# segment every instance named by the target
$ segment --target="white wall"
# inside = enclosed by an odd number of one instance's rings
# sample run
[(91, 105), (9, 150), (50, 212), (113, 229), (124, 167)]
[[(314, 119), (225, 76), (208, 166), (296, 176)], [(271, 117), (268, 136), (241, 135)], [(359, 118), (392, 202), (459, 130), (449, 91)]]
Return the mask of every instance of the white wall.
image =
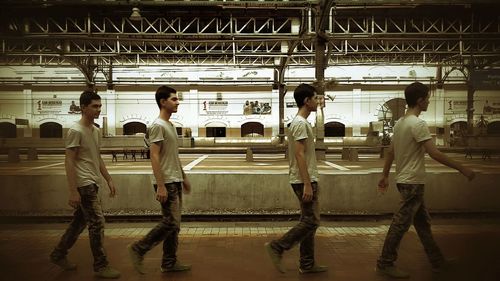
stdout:
[[(177, 114), (173, 115), (172, 120), (179, 125), (191, 128), (194, 136), (197, 136), (198, 129), (213, 121), (220, 121), (230, 128), (237, 128), (249, 121), (262, 123), (265, 128), (272, 128), (273, 135), (278, 135), (279, 101), (277, 91), (270, 88), (273, 75), (273, 69), (226, 69), (222, 68), (202, 69), (197, 67), (180, 69), (169, 67), (143, 67), (136, 69), (116, 68), (114, 75), (118, 82), (124, 79), (142, 79), (147, 84), (160, 79), (183, 79), (187, 81), (211, 81), (216, 84), (218, 79), (234, 81), (254, 79), (269, 80), (269, 90), (248, 91), (249, 85), (240, 90), (221, 90), (223, 101), (227, 101), (227, 106), (217, 109), (208, 108), (204, 109), (203, 102), (216, 101), (217, 91), (209, 90), (203, 86), (188, 86), (184, 84), (182, 93), (183, 97)], [(407, 79), (416, 79), (428, 84), (430, 78), (435, 76), (436, 68), (419, 66), (332, 66), (325, 70), (325, 79), (353, 80), (387, 78), (386, 82), (367, 82), (352, 85), (353, 90), (327, 91), (326, 95), (335, 96), (334, 102), (327, 99), (324, 111), (325, 122), (337, 121), (352, 129), (354, 135), (359, 134), (359, 128), (367, 128), (370, 121), (378, 121), (380, 107), (389, 100), (395, 98), (404, 98), (403, 89), (409, 83)], [(37, 91), (37, 87), (13, 90), (0, 86), (0, 118), (5, 121), (21, 118), (29, 119), (31, 128), (37, 128), (42, 123), (49, 121), (60, 123), (66, 128), (79, 118), (79, 114), (67, 113), (72, 100), (77, 104), (81, 91), (72, 89), (68, 91), (66, 86), (54, 86), (52, 90)], [(102, 125), (104, 116), (108, 118), (108, 132), (115, 134), (117, 128), (122, 128), (127, 122), (141, 122), (148, 125), (158, 116), (158, 109), (154, 99), (154, 91), (134, 91), (113, 90), (99, 93), (103, 99), (103, 109), (100, 119), (96, 122)], [(467, 119), (465, 109), (467, 97), (466, 90), (448, 90), (445, 83), (445, 89), (433, 91), (429, 108), (422, 116), (431, 126), (440, 127), (446, 126), (455, 121)], [(37, 80), (46, 82), (52, 79), (81, 80), (83, 76), (75, 68), (46, 68), (31, 66), (20, 66), (16, 67), (0, 67), (0, 78), (23, 81)], [(476, 91), (474, 101), (474, 119), (477, 121), (483, 112), (487, 121), (500, 121), (500, 98), (499, 91)], [(243, 107), (246, 100), (251, 101), (268, 102), (272, 108), (271, 114), (259, 115), (243, 115)], [(291, 67), (286, 70), (285, 81), (292, 79), (309, 82), (314, 80), (314, 68), (303, 68)], [(38, 109), (37, 101), (59, 101), (61, 106), (53, 112)], [(296, 107), (285, 107), (285, 122), (291, 120), (297, 111)], [(293, 94), (294, 86), (288, 86), (288, 92), (285, 98), (285, 103), (294, 104)], [(450, 79), (457, 79), (464, 75), (455, 71), (449, 74)], [(316, 114), (311, 114), (309, 120), (314, 124)], [(484, 112), (486, 106), (492, 107), (494, 111)], [(380, 85), (386, 85), (388, 90), (380, 90)], [(407, 80), (399, 83), (398, 79)]]

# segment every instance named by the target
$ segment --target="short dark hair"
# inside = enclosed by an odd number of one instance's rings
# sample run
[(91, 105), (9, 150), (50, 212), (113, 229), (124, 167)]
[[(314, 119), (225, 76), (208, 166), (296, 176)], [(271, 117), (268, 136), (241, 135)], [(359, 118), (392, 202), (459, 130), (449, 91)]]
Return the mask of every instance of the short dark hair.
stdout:
[(300, 84), (294, 91), (294, 98), (298, 107), (300, 108), (305, 105), (304, 104), (304, 99), (308, 97), (310, 98), (314, 96), (316, 90), (312, 85), (306, 84)]
[(409, 108), (416, 106), (419, 98), (424, 98), (424, 99), (428, 96), (429, 90), (429, 88), (425, 85), (419, 82), (414, 82), (406, 87), (405, 90), (405, 99), (407, 104)]
[(160, 100), (162, 99), (166, 99), (170, 98), (171, 94), (175, 94), (177, 93), (176, 90), (170, 87), (166, 86), (160, 86), (157, 90), (155, 96), (156, 102), (159, 108), (161, 108)]
[(93, 101), (91, 100), (101, 100), (101, 97), (94, 91), (88, 90), (84, 90), (86, 91), (83, 91), (80, 97), (80, 107), (87, 106)]

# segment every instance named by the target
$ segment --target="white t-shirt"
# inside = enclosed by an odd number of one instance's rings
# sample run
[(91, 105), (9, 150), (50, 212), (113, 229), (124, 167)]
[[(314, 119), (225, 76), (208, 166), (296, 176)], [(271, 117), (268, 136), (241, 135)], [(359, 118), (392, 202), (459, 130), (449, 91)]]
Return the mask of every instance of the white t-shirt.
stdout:
[(77, 122), (69, 129), (66, 139), (66, 148), (78, 148), (78, 152), (75, 164), (77, 180), (76, 178), (77, 187), (86, 186), (92, 184), (98, 184), (100, 180), (100, 154), (101, 136), (100, 131), (97, 127), (93, 125), (89, 128), (83, 126)]
[[(148, 129), (148, 137), (150, 142), (160, 144), (160, 165), (163, 175), (165, 183), (179, 182), (183, 182), (182, 168), (178, 153), (177, 133), (175, 127), (171, 122), (158, 118), (157, 118)], [(152, 180), (153, 184), (156, 184), (156, 178), (153, 176)]]
[(395, 125), (393, 139), (396, 168), (396, 183), (419, 184), (425, 184), (425, 164), (424, 162), (425, 150), (423, 146), (423, 141), (431, 139), (431, 136), (429, 130), (425, 121), (413, 115), (410, 115), (399, 119)]
[(318, 182), (318, 171), (316, 162), (316, 158), (314, 138), (312, 127), (308, 121), (301, 116), (297, 115), (290, 124), (288, 132), (289, 167), (289, 180), (291, 184), (303, 183), (302, 177), (301, 177), (295, 156), (296, 141), (303, 140), (305, 139), (305, 156), (307, 168), (311, 182)]

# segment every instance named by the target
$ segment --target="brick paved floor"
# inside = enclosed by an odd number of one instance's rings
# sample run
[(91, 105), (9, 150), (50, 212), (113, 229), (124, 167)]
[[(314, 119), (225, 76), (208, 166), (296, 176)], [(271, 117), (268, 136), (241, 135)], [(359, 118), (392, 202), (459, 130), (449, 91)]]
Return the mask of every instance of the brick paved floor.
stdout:
[[(180, 260), (193, 264), (193, 271), (186, 273), (160, 273), (161, 247), (156, 247), (145, 256), (146, 275), (141, 276), (133, 270), (126, 251), (126, 245), (146, 234), (156, 224), (152, 223), (107, 223), (105, 245), (111, 264), (122, 272), (121, 280), (184, 280), (209, 281), (326, 280), (389, 280), (375, 274), (374, 265), (379, 253), (390, 221), (380, 222), (323, 222), (317, 233), (316, 246), (316, 262), (330, 266), (329, 272), (313, 275), (300, 275), (297, 270), (298, 247), (284, 254), (284, 264), (287, 270), (285, 274), (277, 273), (271, 265), (263, 247), (264, 243), (282, 234), (292, 226), (294, 222), (217, 223), (191, 222), (183, 224), (178, 255)], [(469, 220), (441, 219), (434, 222), (434, 231), (435, 237), (446, 256), (459, 258), (457, 264), (450, 272), (439, 275), (432, 274), (423, 249), (413, 228), (409, 232), (403, 239), (399, 253), (398, 265), (408, 270), (412, 275), (411, 280), (449, 280), (496, 281), (500, 280), (500, 222), (493, 220)], [(48, 262), (48, 255), (65, 229), (66, 224), (2, 224), (0, 228), (0, 280), (5, 281), (30, 280), (62, 280), (66, 281), (79, 280), (94, 280), (92, 269), (92, 261), (87, 234), (83, 234), (70, 252), (69, 259), (78, 264), (78, 270), (74, 272), (64, 272)]]

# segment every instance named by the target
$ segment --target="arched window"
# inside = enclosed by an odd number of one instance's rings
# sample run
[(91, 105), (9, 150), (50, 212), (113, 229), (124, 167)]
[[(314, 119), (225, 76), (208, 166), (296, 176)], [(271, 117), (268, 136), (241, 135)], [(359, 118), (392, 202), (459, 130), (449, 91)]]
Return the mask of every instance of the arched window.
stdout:
[(393, 126), (395, 122), (405, 114), (406, 107), (406, 103), (405, 99), (399, 98), (395, 98), (390, 100), (385, 103), (385, 107), (389, 109), (391, 113), (392, 117), (391, 121), (390, 121)]
[(344, 137), (345, 135), (345, 126), (343, 123), (337, 122), (333, 121), (335, 122), (329, 122), (325, 124), (325, 137)]
[(130, 122), (123, 125), (123, 134), (126, 135), (134, 135), (138, 133), (146, 133), (147, 128), (145, 124), (138, 122)]
[(58, 123), (54, 122), (47, 122), (40, 125), (40, 138), (62, 138), (63, 133), (62, 132), (62, 125)]
[(241, 125), (241, 137), (247, 137), (264, 136), (264, 125), (258, 122), (248, 122)]
[(489, 123), (487, 127), (487, 134), (490, 135), (500, 135), (500, 121), (495, 121), (490, 123)]
[(16, 125), (12, 123), (6, 122), (0, 122), (0, 138), (16, 138), (17, 134), (16, 131)]

